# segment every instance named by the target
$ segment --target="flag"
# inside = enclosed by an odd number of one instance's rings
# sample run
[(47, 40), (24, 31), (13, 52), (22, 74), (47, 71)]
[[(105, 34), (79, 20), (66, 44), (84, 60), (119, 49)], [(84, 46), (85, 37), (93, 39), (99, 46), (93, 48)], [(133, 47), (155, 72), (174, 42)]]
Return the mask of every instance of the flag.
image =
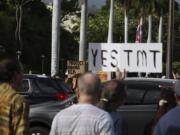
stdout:
[(142, 18), (139, 23), (137, 28), (136, 33), (135, 43), (141, 43), (142, 41)]

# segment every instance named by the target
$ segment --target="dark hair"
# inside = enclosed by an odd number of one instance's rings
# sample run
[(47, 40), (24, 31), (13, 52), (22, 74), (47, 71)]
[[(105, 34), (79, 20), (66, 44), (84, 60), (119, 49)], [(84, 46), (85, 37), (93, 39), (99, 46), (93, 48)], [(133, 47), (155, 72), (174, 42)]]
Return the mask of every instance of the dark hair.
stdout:
[(123, 81), (114, 80), (110, 80), (112, 81), (109, 81), (103, 84), (102, 89), (101, 98), (98, 104), (96, 105), (100, 108), (104, 110), (109, 112), (114, 111), (121, 105), (126, 97), (125, 84)]
[(0, 60), (0, 82), (11, 82), (13, 78), (16, 73), (21, 73), (22, 71), (22, 67), (19, 61), (15, 58), (4, 58)]
[(158, 103), (162, 100), (166, 101), (168, 101), (163, 103), (165, 104), (160, 105), (158, 104), (158, 106), (156, 114), (154, 120), (154, 124), (156, 124), (162, 116), (177, 105), (176, 99), (175, 96), (175, 92), (171, 89), (162, 89), (160, 95), (158, 102), (159, 101)]

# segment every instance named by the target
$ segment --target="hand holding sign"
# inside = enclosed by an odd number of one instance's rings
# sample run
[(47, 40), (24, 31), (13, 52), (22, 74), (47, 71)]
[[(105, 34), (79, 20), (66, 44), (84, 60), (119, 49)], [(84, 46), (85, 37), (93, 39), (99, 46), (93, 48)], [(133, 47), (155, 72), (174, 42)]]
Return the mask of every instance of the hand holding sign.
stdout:
[(119, 68), (117, 68), (116, 73), (116, 80), (124, 80), (127, 72), (126, 72), (125, 68), (123, 72), (121, 72)]
[(83, 61), (75, 61), (69, 60), (71, 61), (67, 61), (67, 66), (68, 74), (68, 78), (76, 78), (81, 74), (86, 72), (87, 70), (87, 62)]

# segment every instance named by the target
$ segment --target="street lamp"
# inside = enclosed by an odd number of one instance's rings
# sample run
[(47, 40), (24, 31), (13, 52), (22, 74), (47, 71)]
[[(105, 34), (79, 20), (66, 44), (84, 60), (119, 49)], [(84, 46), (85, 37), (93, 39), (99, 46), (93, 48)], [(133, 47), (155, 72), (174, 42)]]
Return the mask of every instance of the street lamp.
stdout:
[(41, 57), (42, 68), (41, 71), (43, 75), (44, 72), (44, 67), (45, 55), (42, 54)]
[(18, 60), (20, 60), (21, 52), (19, 49), (16, 53), (17, 55)]

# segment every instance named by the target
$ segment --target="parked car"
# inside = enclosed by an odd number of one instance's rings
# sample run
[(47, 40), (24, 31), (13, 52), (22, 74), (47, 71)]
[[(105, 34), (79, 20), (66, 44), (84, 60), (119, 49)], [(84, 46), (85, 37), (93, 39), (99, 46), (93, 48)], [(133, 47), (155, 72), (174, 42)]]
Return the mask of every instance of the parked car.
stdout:
[[(129, 78), (125, 80), (127, 84), (127, 101), (125, 105), (116, 110), (120, 113), (126, 118), (128, 125), (129, 132), (128, 135), (143, 135), (144, 129), (148, 122), (150, 122), (154, 115), (157, 107), (157, 101), (160, 94), (160, 90), (163, 88), (173, 88), (175, 81), (176, 80), (158, 79), (154, 79), (134, 78)], [(73, 104), (76, 98), (75, 96), (70, 96), (68, 99), (62, 102), (52, 102), (36, 105), (31, 106), (30, 113), (30, 135), (33, 135), (39, 133), (39, 135), (48, 135), (49, 133), (52, 121), (55, 115), (61, 110), (68, 107)]]
[(60, 101), (64, 100), (68, 98), (68, 94), (70, 90), (66, 87), (64, 83), (59, 79), (55, 79), (42, 75), (24, 75), (23, 82), (22, 80), (22, 85), (20, 86), (18, 90), (19, 94), (23, 95), (27, 100), (29, 103), (30, 104), (36, 104), (40, 103), (54, 100), (58, 100)]

